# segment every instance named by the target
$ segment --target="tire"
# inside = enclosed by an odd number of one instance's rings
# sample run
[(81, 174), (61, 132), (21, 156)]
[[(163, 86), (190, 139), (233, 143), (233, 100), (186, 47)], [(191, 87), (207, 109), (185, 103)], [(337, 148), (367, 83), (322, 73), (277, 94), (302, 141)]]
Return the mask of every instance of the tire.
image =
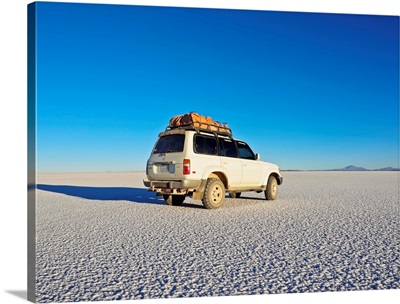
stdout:
[(225, 195), (225, 187), (221, 180), (217, 178), (212, 178), (207, 180), (207, 182), (204, 193), (203, 197), (202, 202), (205, 208), (210, 209), (216, 209), (222, 206), (224, 201)]
[(278, 185), (277, 181), (275, 177), (271, 175), (268, 179), (267, 186), (266, 190), (264, 191), (266, 199), (269, 200), (274, 200), (277, 198), (278, 190)]
[(241, 194), (241, 192), (230, 192), (229, 194), (231, 198), (240, 198)]
[(183, 195), (163, 195), (163, 197), (167, 204), (171, 206), (181, 206), (185, 199), (185, 196)]

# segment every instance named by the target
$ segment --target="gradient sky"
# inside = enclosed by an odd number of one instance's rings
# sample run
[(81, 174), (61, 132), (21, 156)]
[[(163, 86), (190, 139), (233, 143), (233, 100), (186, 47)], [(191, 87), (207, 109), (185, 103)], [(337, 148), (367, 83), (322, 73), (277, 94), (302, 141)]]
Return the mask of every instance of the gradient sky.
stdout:
[(276, 163), (283, 169), (320, 169), (341, 168), (351, 164), (372, 169), (389, 166), (399, 167), (399, 17), (354, 15), (156, 7), (38, 2), (37, 10), (37, 171), (120, 171), (143, 170), (159, 132), (164, 130), (173, 115), (194, 111), (230, 124), (234, 137), (247, 141), (254, 151), (261, 154), (261, 159)]

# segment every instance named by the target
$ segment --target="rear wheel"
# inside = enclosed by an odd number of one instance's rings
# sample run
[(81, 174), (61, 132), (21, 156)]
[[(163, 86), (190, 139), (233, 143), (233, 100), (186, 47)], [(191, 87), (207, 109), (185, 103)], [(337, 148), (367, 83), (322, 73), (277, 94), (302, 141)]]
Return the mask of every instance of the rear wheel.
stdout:
[(229, 194), (231, 198), (240, 198), (241, 194), (241, 192), (230, 192)]
[(203, 205), (208, 209), (214, 209), (218, 208), (222, 206), (225, 195), (225, 189), (224, 185), (220, 179), (216, 178), (211, 178), (207, 180), (207, 182), (202, 201)]
[(177, 206), (182, 205), (183, 201), (184, 201), (185, 197), (184, 195), (163, 195), (164, 200), (166, 201), (168, 205), (173, 206)]
[(275, 177), (271, 175), (268, 179), (267, 187), (265, 191), (265, 196), (267, 200), (274, 200), (277, 198), (278, 190), (278, 185), (277, 181)]

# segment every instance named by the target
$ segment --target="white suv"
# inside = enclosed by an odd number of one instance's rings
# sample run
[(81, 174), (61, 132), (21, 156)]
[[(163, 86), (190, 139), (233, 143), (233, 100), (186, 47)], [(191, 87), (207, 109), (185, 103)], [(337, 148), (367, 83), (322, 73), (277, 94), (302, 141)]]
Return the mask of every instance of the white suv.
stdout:
[(218, 208), (222, 205), (227, 191), (233, 199), (240, 197), (241, 192), (248, 191), (264, 192), (267, 200), (275, 200), (278, 192), (278, 185), (282, 185), (283, 179), (277, 165), (259, 160), (259, 154), (255, 154), (245, 142), (233, 139), (231, 135), (192, 128), (182, 128), (178, 129), (168, 129), (161, 133), (148, 161), (146, 168), (147, 180), (142, 181), (149, 191), (156, 191), (158, 196), (163, 196), (165, 201), (170, 205), (181, 205), (187, 195), (195, 199), (202, 200), (203, 205), (208, 209)]

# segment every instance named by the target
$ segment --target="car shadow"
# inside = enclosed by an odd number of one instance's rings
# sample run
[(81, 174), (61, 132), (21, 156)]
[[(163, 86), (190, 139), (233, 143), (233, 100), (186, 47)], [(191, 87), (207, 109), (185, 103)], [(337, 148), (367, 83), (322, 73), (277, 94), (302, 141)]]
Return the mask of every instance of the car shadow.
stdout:
[(145, 189), (141, 188), (123, 187), (101, 187), (81, 186), (61, 185), (57, 185), (39, 184), (35, 187), (39, 190), (58, 193), (67, 195), (91, 200), (110, 201), (116, 201), (121, 200), (134, 202), (139, 203), (144, 203), (162, 205), (166, 205), (162, 197), (157, 197), (154, 192), (150, 192)]
[(204, 209), (206, 208), (202, 205), (199, 205), (191, 203), (184, 202), (181, 206), (177, 206), (179, 207), (190, 208), (200, 209)]
[[(235, 199), (242, 200), (240, 199), (247, 200), (263, 200), (263, 201), (267, 199), (261, 197), (245, 196), (241, 196), (238, 198)], [(227, 197), (230, 199), (233, 199), (231, 198)]]

